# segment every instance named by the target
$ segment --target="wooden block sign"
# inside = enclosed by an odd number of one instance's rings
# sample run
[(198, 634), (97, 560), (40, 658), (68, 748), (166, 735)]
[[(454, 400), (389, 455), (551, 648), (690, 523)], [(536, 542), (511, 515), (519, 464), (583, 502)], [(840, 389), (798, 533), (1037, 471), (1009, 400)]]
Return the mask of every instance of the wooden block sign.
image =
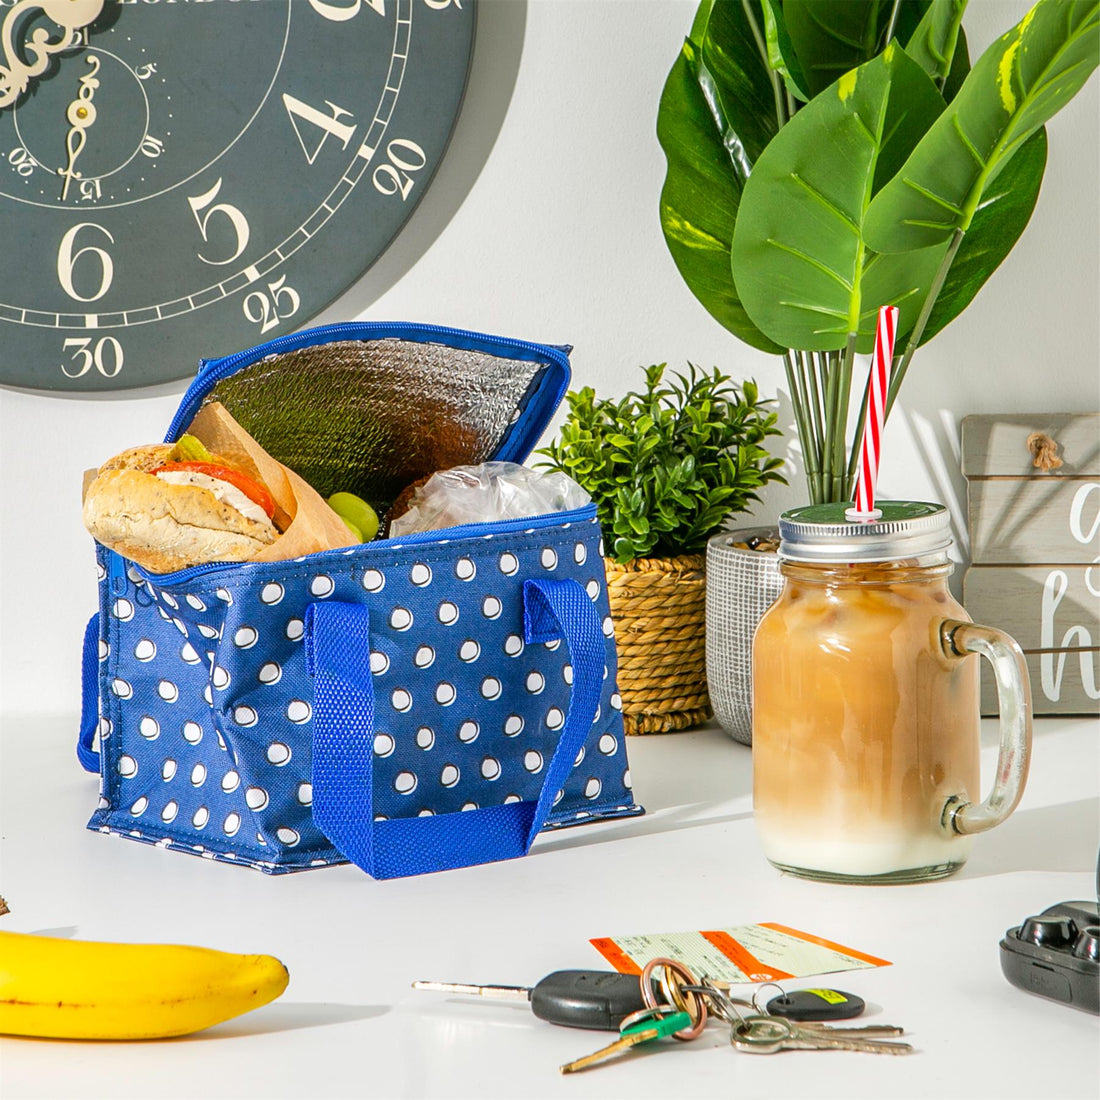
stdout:
[(1025, 651), (1100, 648), (1100, 565), (1078, 566), (975, 566), (967, 570), (963, 582), (963, 604), (975, 621), (998, 627), (1012, 635)]
[[(1100, 649), (1085, 650), (1067, 650), (1025, 654), (1032, 691), (1032, 709), (1035, 716), (1097, 714), (1100, 692)], [(998, 713), (994, 676), (987, 662), (983, 662), (981, 677), (981, 713), (989, 717)]]
[[(1025, 414), (965, 417), (962, 435), (962, 471), (968, 480), (971, 565), (964, 578), (963, 603), (976, 621), (1003, 629), (1019, 641), (1028, 662), (1035, 714), (1100, 714), (1100, 414)], [(996, 713), (995, 690), (989, 670), (983, 670), (982, 713)]]
[(1038, 561), (1085, 564), (1093, 562), (1100, 553), (1100, 477), (1088, 479), (1055, 477), (1042, 478), (993, 478), (970, 481), (968, 488), (971, 558), (974, 563), (1012, 563), (1029, 564)]

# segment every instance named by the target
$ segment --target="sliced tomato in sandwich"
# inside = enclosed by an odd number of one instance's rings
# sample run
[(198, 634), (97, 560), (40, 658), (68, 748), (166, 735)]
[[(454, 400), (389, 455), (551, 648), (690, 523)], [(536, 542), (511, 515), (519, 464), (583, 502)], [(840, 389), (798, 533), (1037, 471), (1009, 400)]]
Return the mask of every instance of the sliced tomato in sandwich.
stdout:
[(273, 498), (267, 488), (245, 473), (219, 464), (200, 461), (181, 461), (168, 463), (151, 471), (154, 476), (163, 471), (188, 471), (204, 475), (227, 483), (236, 488), (261, 508), (270, 519), (273, 515), (275, 507)]

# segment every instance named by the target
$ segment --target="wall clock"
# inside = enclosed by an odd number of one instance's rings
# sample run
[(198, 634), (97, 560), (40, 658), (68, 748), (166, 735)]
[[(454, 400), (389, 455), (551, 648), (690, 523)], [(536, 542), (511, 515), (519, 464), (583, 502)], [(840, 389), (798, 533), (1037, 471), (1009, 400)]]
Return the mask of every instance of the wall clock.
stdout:
[(51, 391), (123, 390), (191, 376), (200, 357), (225, 354), (299, 328), (364, 273), (401, 229), (441, 161), (461, 104), (473, 48), (476, 0), (8, 0), (0, 5), (0, 176), (0, 384)]

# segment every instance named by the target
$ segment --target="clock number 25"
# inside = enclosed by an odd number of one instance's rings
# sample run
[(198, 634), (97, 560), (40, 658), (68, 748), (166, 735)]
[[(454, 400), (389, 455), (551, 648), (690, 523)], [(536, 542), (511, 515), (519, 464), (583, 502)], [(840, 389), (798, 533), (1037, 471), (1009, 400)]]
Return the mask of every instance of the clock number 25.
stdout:
[(267, 332), (279, 325), (282, 321), (296, 313), (301, 304), (300, 296), (294, 288), (286, 284), (286, 274), (268, 284), (266, 291), (256, 290), (247, 295), (242, 302), (242, 310), (247, 320), (255, 324), (260, 324), (261, 333)]

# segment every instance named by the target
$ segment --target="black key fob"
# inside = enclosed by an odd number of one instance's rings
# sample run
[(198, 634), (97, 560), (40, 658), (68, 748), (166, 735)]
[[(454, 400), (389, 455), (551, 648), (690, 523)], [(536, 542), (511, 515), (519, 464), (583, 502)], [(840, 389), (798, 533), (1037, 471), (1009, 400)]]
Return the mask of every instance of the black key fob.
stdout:
[(865, 1008), (865, 1001), (854, 994), (828, 989), (817, 988), (792, 991), (776, 997), (768, 1002), (766, 1008), (769, 1014), (797, 1021), (812, 1022), (850, 1019), (859, 1016)]

